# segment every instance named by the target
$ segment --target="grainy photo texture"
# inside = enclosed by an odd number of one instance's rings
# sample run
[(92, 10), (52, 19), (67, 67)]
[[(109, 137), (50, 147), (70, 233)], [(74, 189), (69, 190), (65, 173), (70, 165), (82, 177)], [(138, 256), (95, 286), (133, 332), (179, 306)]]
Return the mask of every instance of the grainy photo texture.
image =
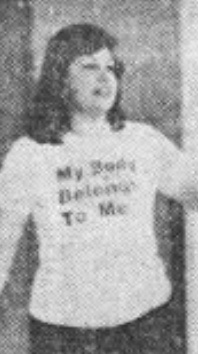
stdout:
[(182, 142), (182, 85), (180, 46), (180, 2), (175, 0), (2, 0), (0, 4), (0, 165), (0, 354), (186, 354), (186, 318), (184, 209), (196, 211), (198, 207), (198, 155), (185, 151)]

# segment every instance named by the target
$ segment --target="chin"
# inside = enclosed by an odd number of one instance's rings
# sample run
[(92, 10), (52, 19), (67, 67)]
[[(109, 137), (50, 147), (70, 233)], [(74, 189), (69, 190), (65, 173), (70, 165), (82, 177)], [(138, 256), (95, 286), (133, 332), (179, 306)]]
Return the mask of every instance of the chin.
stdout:
[(107, 114), (109, 110), (113, 107), (114, 101), (110, 100), (112, 101), (108, 101), (102, 102), (95, 107), (98, 107), (98, 111), (99, 109), (103, 114), (105, 113)]
[(109, 107), (99, 107), (94, 110), (95, 114), (95, 115), (100, 116), (106, 116), (111, 108), (111, 106), (107, 106)]

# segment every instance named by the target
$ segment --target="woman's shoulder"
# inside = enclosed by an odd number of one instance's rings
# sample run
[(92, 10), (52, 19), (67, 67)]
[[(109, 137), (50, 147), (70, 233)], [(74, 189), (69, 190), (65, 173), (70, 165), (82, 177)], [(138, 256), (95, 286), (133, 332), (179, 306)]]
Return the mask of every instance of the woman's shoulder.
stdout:
[(152, 125), (148, 123), (145, 122), (127, 121), (125, 129), (125, 133), (129, 136), (135, 136), (140, 138), (144, 140), (145, 143), (161, 145), (168, 144), (173, 144), (171, 140), (166, 137), (161, 131)]
[(25, 169), (26, 167), (30, 167), (32, 162), (38, 160), (41, 154), (40, 151), (41, 150), (39, 144), (35, 141), (27, 136), (22, 136), (10, 144), (10, 146), (5, 157), (3, 162), (3, 166), (7, 166), (11, 168), (14, 167), (14, 169)]
[(148, 152), (150, 151), (153, 156), (157, 158), (167, 155), (174, 155), (178, 153), (179, 149), (175, 143), (171, 140), (162, 132), (158, 129), (154, 127), (150, 124), (142, 122), (133, 122), (129, 121), (126, 126), (125, 131), (124, 141), (126, 141), (128, 146), (132, 149), (137, 148), (142, 150), (140, 151)]
[(39, 145), (36, 141), (32, 139), (27, 136), (23, 136), (19, 138), (12, 143), (8, 152), (8, 155), (13, 155), (16, 157), (18, 156), (19, 158), (22, 154), (23, 157), (28, 156), (26, 157), (37, 155), (39, 150), (40, 150)]
[(22, 136), (13, 142), (12, 143), (10, 147), (10, 153), (11, 151), (22, 152), (28, 152), (32, 151), (36, 149), (38, 149), (39, 144), (34, 140), (31, 138), (27, 136)]
[(160, 139), (161, 133), (154, 127), (147, 123), (143, 122), (136, 121), (132, 121), (128, 120), (125, 125), (125, 128), (123, 129), (123, 133), (129, 136), (133, 137), (133, 136), (137, 137), (141, 137), (145, 139), (145, 141), (156, 139)]

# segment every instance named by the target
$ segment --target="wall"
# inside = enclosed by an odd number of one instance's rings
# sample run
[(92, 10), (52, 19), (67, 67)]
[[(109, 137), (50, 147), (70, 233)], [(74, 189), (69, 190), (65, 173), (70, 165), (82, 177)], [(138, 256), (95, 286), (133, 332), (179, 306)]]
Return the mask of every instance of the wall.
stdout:
[[(63, 25), (80, 21), (89, 21), (100, 24), (119, 38), (120, 42), (118, 53), (125, 63), (126, 67), (123, 86), (123, 105), (128, 115), (129, 119), (144, 120), (153, 124), (177, 143), (180, 138), (180, 127), (181, 83), (179, 61), (179, 0), (76, 0), (33, 0), (31, 9), (27, 1), (3, 1), (0, 6), (0, 17), (2, 21), (3, 30), (0, 35), (0, 45), (4, 47), (0, 54), (0, 129), (1, 156), (3, 157), (15, 135), (22, 130), (28, 100), (31, 95), (31, 83), (38, 77), (46, 42), (51, 35)], [(26, 354), (28, 345), (27, 328), (27, 309), (31, 283), (37, 260), (35, 243), (30, 232), (21, 240), (12, 270), (9, 283), (6, 288), (1, 301), (0, 343), (1, 353), (11, 354), (15, 353)], [(183, 255), (180, 224), (181, 208), (172, 201), (170, 210), (170, 203), (160, 195), (157, 205), (158, 211), (156, 221), (156, 226), (161, 253), (167, 265), (167, 270), (180, 294), (179, 284), (183, 286), (182, 272), (178, 273), (174, 270), (183, 263), (175, 261), (175, 269), (170, 261), (173, 256), (182, 259)], [(178, 331), (176, 323), (183, 315), (183, 303), (178, 296), (174, 303), (173, 310), (174, 324), (172, 330), (180, 354), (182, 343), (181, 335), (182, 331)], [(175, 235), (174, 241), (170, 233), (168, 216), (174, 215), (171, 220)], [(34, 54), (33, 67), (29, 66), (30, 62), (31, 50)], [(30, 40), (30, 23), (33, 24)], [(158, 333), (157, 324), (154, 332)]]

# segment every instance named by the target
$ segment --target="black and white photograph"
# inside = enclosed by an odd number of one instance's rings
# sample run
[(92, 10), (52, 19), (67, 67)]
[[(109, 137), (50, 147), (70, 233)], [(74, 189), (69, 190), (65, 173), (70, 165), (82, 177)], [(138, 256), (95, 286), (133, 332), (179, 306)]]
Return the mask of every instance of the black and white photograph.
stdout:
[(0, 354), (198, 354), (198, 3), (194, 0), (1, 0), (0, 5), (0, 307)]

